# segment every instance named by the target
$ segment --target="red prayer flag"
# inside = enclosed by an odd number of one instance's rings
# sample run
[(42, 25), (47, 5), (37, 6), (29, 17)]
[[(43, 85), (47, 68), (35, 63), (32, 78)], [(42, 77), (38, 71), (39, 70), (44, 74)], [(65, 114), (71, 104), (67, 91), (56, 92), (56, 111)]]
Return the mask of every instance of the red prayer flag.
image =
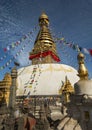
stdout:
[(4, 48), (4, 52), (8, 51), (7, 50), (7, 48)]
[(92, 56), (92, 49), (90, 49), (88, 50), (91, 56)]

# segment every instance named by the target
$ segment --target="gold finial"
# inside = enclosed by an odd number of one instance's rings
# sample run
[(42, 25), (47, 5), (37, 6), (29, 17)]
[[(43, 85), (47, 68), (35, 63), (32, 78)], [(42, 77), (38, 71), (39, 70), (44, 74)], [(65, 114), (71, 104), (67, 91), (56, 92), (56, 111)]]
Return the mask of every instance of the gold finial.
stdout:
[(47, 15), (43, 12), (39, 18), (39, 25), (42, 26), (44, 25), (47, 26), (49, 25), (49, 20)]
[(85, 58), (84, 55), (85, 54), (79, 53), (77, 57), (79, 65), (78, 74), (79, 78), (80, 76), (80, 80), (83, 79), (88, 79), (88, 71), (86, 67), (85, 68), (84, 59)]

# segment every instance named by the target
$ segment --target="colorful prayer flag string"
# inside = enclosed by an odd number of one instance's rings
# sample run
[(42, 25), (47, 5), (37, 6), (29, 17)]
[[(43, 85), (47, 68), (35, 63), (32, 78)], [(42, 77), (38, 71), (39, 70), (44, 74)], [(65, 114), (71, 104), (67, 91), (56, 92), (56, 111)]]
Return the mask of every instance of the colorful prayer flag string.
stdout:
[[(21, 45), (22, 42), (28, 38), (30, 38), (30, 35), (34, 34), (33, 33), (37, 28), (37, 26), (35, 26), (32, 31), (31, 31), (27, 34), (24, 35), (21, 39), (16, 42), (11, 43), (11, 44), (6, 46), (6, 47), (3, 48), (3, 50), (5, 53), (11, 51), (13, 49), (14, 49), (20, 45)], [(7, 54), (3, 55), (5, 56), (0, 57), (0, 61), (4, 60), (7, 56)]]
[(68, 46), (74, 50), (78, 51), (78, 52), (82, 51), (86, 54), (90, 54), (92, 57), (92, 49), (90, 49), (84, 48), (78, 45), (79, 44), (74, 44), (70, 42), (67, 42), (64, 37), (60, 38), (56, 38), (58, 42), (59, 40), (59, 43), (63, 43), (63, 44)]

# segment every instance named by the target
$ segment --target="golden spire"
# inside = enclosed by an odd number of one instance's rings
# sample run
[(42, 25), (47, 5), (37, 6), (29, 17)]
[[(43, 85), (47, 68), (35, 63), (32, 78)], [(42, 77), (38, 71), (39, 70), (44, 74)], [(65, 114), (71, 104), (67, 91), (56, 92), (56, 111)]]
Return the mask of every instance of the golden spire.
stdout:
[(68, 93), (73, 93), (74, 91), (74, 89), (71, 84), (66, 75), (65, 80), (64, 87), (63, 88), (63, 92)]
[(59, 91), (60, 92), (61, 92), (63, 99), (64, 103), (71, 101), (70, 100), (70, 94), (74, 93), (74, 89), (71, 84), (66, 75), (65, 79), (65, 83), (64, 83)]
[(80, 78), (80, 80), (84, 79), (88, 79), (88, 71), (86, 67), (85, 68), (84, 59), (84, 55), (81, 53), (79, 53), (77, 57), (79, 65), (78, 74), (78, 75)]
[[(34, 48), (33, 48), (31, 53), (30, 51), (30, 57), (28, 58), (32, 60), (32, 64), (47, 63), (52, 63), (59, 62), (60, 60), (57, 54), (56, 47), (56, 46), (52, 38), (49, 28), (49, 20), (48, 16), (44, 13), (43, 12), (39, 18), (39, 21), (40, 29), (34, 44)], [(39, 60), (40, 59), (42, 60)]]
[(74, 91), (74, 89), (71, 84), (66, 75), (65, 80), (65, 82), (63, 83), (61, 88), (60, 88), (59, 92), (61, 92), (61, 94), (64, 93), (73, 93)]

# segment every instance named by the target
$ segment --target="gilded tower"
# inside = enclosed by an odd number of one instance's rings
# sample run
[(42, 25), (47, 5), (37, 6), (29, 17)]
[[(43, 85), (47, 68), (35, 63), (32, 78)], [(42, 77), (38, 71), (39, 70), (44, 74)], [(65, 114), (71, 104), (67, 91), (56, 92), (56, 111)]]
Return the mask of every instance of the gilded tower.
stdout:
[(63, 102), (66, 103), (70, 101), (70, 95), (74, 93), (74, 89), (67, 77), (66, 75), (65, 80), (65, 84), (64, 82), (59, 91), (59, 94), (62, 94)]
[(40, 64), (51, 63), (55, 63), (60, 61), (60, 60), (57, 53), (56, 48), (56, 46), (54, 40), (52, 38), (49, 28), (49, 21), (48, 17), (45, 13), (41, 13), (43, 14), (39, 17), (39, 23), (40, 29), (34, 44), (34, 47), (30, 53), (29, 59), (32, 60), (32, 64), (34, 65), (35, 64)]
[(80, 80), (84, 79), (88, 79), (88, 71), (84, 63), (84, 58), (85, 58), (83, 54), (81, 53), (79, 53), (77, 57), (79, 64), (78, 75), (80, 78)]
[(2, 101), (3, 97), (5, 99), (7, 106), (9, 102), (9, 100), (10, 88), (12, 80), (11, 77), (12, 76), (8, 73), (6, 73), (4, 78), (1, 82), (0, 80), (0, 101)]

